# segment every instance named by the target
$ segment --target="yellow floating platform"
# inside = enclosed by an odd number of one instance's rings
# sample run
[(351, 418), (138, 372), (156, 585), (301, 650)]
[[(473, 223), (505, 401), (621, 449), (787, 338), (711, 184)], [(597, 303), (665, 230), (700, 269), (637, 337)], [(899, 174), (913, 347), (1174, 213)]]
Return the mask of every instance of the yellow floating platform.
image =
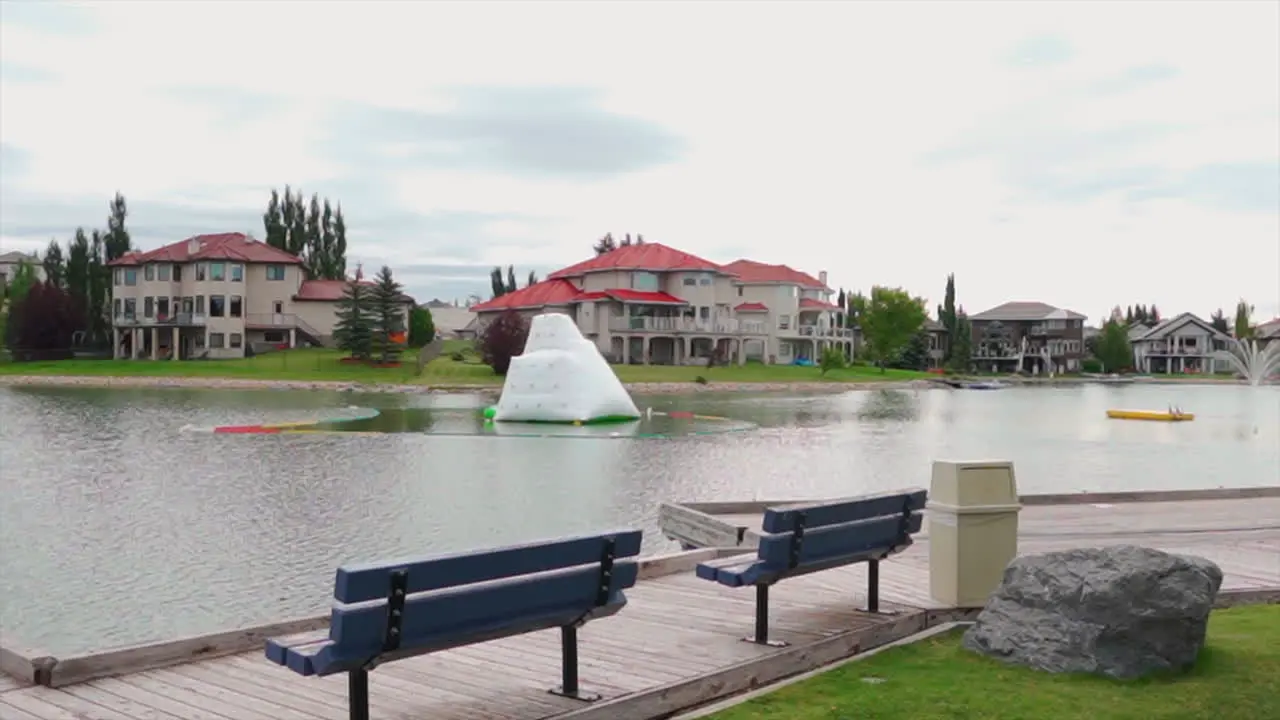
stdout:
[(1114, 419), (1121, 419), (1154, 421), (1177, 422), (1194, 420), (1195, 416), (1193, 413), (1176, 411), (1120, 410), (1107, 410), (1107, 417)]

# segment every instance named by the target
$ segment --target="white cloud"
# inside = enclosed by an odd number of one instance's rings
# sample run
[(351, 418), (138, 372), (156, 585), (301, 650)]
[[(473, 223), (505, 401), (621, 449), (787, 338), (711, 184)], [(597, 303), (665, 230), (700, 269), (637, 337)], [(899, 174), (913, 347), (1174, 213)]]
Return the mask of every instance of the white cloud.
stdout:
[[(1174, 4), (1154, 12), (1150, 3), (759, 4), (519, 3), (159, 3), (123, 1), (91, 4), (95, 33), (62, 36), (8, 21), (0, 27), (0, 61), (39, 72), (0, 80), (0, 141), (24, 152), (22, 168), (4, 168), (3, 227), (35, 227), (33, 198), (90, 198), (94, 216), (66, 223), (94, 223), (117, 188), (133, 199), (243, 211), (244, 222), (256, 222), (267, 189), (288, 182), (322, 194), (341, 193), (358, 255), (395, 262), (565, 264), (579, 260), (601, 232), (631, 232), (727, 262), (739, 255), (829, 272), (839, 285), (900, 284), (936, 298), (947, 272), (957, 272), (962, 303), (974, 310), (1013, 298), (1040, 299), (1098, 315), (1115, 303), (1156, 302), (1167, 312), (1189, 309), (1203, 314), (1245, 295), (1264, 313), (1280, 315), (1280, 208), (1249, 211), (1170, 194), (1205, 166), (1239, 166), (1280, 172), (1280, 9), (1269, 3)], [(459, 110), (456, 87), (594, 87), (602, 110), (655, 123), (684, 139), (685, 151), (678, 161), (590, 180), (509, 172), (462, 162), (476, 147), (438, 136), (379, 138), (379, 129), (331, 125), (335, 112), (368, 105), (441, 114)], [(213, 88), (240, 93), (244, 101), (215, 107), (195, 97)], [(935, 151), (969, 146), (974, 151), (952, 162), (929, 162)], [(36, 247), (48, 238), (9, 233), (4, 245)], [(1019, 47), (1029, 59), (1040, 42), (1040, 63), (1010, 64)], [(1125, 200), (1133, 189), (1150, 189), (1159, 200)], [(550, 140), (530, 134), (518, 140), (535, 149)]]

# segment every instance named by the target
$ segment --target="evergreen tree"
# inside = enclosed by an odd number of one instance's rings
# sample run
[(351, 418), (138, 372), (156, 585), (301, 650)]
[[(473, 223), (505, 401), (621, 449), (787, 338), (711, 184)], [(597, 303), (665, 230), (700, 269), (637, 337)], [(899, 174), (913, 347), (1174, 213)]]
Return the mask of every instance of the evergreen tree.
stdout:
[[(66, 266), (66, 276), (65, 287), (68, 293), (79, 308), (87, 312), (90, 308), (93, 289), (90, 280), (90, 254), (91, 248), (90, 243), (82, 228), (77, 228), (74, 238), (70, 244)], [(93, 330), (86, 326), (85, 330)]]
[(345, 277), (347, 244), (346, 235), (346, 226), (340, 202), (336, 208), (333, 224), (334, 244), (331, 260), (331, 274), (330, 279), (335, 279)]
[(902, 349), (896, 360), (891, 363), (892, 368), (923, 371), (928, 368), (928, 335), (923, 329), (914, 334)]
[(287, 229), (288, 231), (285, 251), (302, 258), (307, 248), (307, 226), (306, 207), (301, 190), (294, 194), (289, 196), (290, 190), (286, 185), (286, 201), (288, 208), (288, 213), (282, 212), (282, 218), (287, 217), (288, 221)]
[(1253, 329), (1251, 321), (1254, 307), (1241, 298), (1237, 305), (1234, 321), (1234, 336), (1239, 339), (1247, 339), (1253, 336)]
[(305, 215), (305, 250), (300, 254), (304, 259), (310, 277), (318, 279), (324, 277), (322, 265), (324, 257), (323, 250), (323, 238), (321, 226), (321, 211), (318, 195), (313, 194), (310, 201), (309, 207)]
[(411, 310), (408, 334), (408, 343), (411, 347), (420, 348), (430, 343), (435, 337), (435, 331), (433, 318), (430, 309), (425, 307), (416, 307)]
[(63, 287), (65, 280), (65, 269), (63, 256), (61, 248), (56, 239), (51, 239), (45, 253), (42, 263), (46, 281), (57, 287)]
[(282, 250), (286, 249), (287, 237), (287, 230), (282, 215), (283, 210), (279, 193), (273, 188), (266, 211), (263, 216), (265, 240), (268, 245)]
[(617, 249), (618, 245), (612, 237), (611, 233), (607, 233), (597, 240), (593, 247), (594, 252), (599, 256)]
[(106, 267), (103, 261), (104, 245), (102, 234), (98, 230), (94, 230), (91, 235), (88, 254), (88, 265), (87, 278), (88, 298), (86, 306), (86, 318), (91, 341), (96, 344), (108, 337), (108, 309), (111, 305), (111, 295), (110, 268)]
[(1230, 334), (1231, 328), (1222, 309), (1218, 308), (1210, 317), (1210, 323), (1213, 328), (1222, 333), (1226, 334)]
[(335, 313), (337, 318), (334, 333), (334, 339), (339, 348), (346, 350), (352, 358), (367, 360), (371, 356), (373, 340), (370, 313), (371, 294), (368, 286), (357, 278), (347, 282), (343, 297), (338, 301)]
[(501, 266), (495, 266), (490, 273), (492, 298), (500, 297), (507, 293), (506, 284), (503, 277)]
[(320, 228), (320, 260), (317, 264), (319, 269), (319, 277), (330, 280), (334, 274), (334, 263), (335, 235), (333, 227), (333, 212), (327, 197), (322, 206)]
[(528, 287), (537, 284), (539, 281), (537, 274), (533, 271), (530, 271), (527, 277), (526, 282), (526, 287)]
[(947, 329), (948, 341), (944, 346), (948, 349), (943, 359), (950, 360), (950, 349), (958, 330), (957, 319), (954, 273), (948, 274), (944, 294), (944, 301), (938, 310), (938, 320)]
[(972, 344), (972, 325), (962, 308), (957, 310), (954, 333), (949, 340), (949, 350), (948, 367), (955, 372), (964, 373), (969, 372), (971, 366)]
[(116, 193), (110, 205), (110, 214), (108, 220), (108, 229), (104, 240), (105, 262), (110, 262), (132, 251), (131, 239), (125, 225), (127, 214), (127, 208), (125, 199), (120, 193)]
[(509, 265), (507, 271), (506, 292), (508, 293), (515, 292), (518, 288), (516, 277), (513, 265)]
[(379, 354), (379, 362), (386, 364), (397, 361), (403, 344), (403, 336), (406, 331), (402, 285), (395, 281), (389, 267), (383, 265), (376, 278), (371, 293), (371, 322), (373, 337), (373, 350)]
[(1148, 309), (1148, 319), (1153, 324), (1161, 322), (1161, 316), (1155, 304), (1152, 304)]

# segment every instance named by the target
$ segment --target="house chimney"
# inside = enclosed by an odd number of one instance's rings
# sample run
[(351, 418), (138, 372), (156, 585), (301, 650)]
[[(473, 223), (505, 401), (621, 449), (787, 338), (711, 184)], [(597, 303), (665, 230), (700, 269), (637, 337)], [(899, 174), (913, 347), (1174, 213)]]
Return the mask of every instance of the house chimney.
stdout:
[(193, 255), (199, 252), (202, 248), (202, 243), (200, 239), (195, 236), (188, 241), (188, 253)]
[(827, 271), (824, 270), (819, 272), (819, 280), (822, 285), (825, 286), (827, 285), (827, 281), (828, 275)]

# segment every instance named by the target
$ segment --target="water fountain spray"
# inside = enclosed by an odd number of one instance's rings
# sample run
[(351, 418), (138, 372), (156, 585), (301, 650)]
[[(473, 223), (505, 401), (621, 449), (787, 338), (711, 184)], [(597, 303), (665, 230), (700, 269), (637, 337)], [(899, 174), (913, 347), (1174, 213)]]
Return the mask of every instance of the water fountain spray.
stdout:
[(1227, 349), (1214, 352), (1213, 357), (1227, 362), (1236, 372), (1240, 374), (1253, 386), (1258, 386), (1273, 373), (1280, 369), (1280, 341), (1273, 341), (1264, 348), (1259, 348), (1256, 340), (1245, 340), (1231, 338)]

